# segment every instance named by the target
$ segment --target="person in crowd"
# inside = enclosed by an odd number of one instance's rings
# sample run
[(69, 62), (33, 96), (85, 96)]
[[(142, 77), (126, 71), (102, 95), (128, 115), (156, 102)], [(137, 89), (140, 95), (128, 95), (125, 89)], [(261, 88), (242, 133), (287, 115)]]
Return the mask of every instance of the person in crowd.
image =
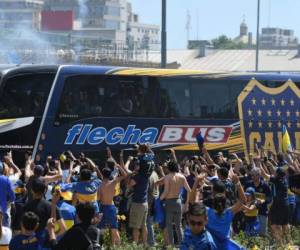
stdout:
[[(80, 176), (78, 181), (76, 182), (71, 183), (71, 190), (73, 194), (73, 205), (75, 205), (79, 203), (91, 202), (94, 204), (97, 216), (99, 216), (99, 211), (100, 213), (99, 207), (97, 193), (98, 195), (98, 189), (100, 186), (102, 182), (101, 181), (98, 177), (102, 176), (97, 166), (89, 159), (87, 159), (88, 162), (80, 168)], [(93, 177), (93, 172), (97, 172), (97, 177)]]
[(91, 202), (87, 202), (85, 203), (79, 203), (76, 207), (76, 215), (78, 223), (66, 232), (60, 240), (57, 240), (55, 232), (55, 218), (49, 218), (47, 225), (47, 229), (49, 234), (50, 246), (52, 250), (88, 250), (86, 249), (101, 250), (101, 232), (93, 223), (96, 214), (95, 205)]
[(12, 229), (11, 231), (10, 227), (3, 226), (3, 213), (1, 209), (0, 210), (0, 249), (2, 250), (6, 250), (10, 249), (8, 247), (10, 242), (12, 238)]
[(37, 228), (38, 230), (39, 224), (39, 217), (33, 212), (25, 212), (23, 216), (21, 222), (21, 234), (14, 236), (10, 242), (9, 247), (10, 250), (40, 250), (42, 249), (42, 245), (36, 233)]
[[(47, 187), (47, 192), (48, 188), (48, 184), (61, 180), (62, 176), (62, 172), (59, 161), (54, 161), (55, 167), (57, 169), (57, 173), (56, 173), (52, 175), (45, 175), (45, 168), (41, 165), (35, 165), (32, 160), (33, 159), (29, 158), (26, 163), (25, 168), (25, 181), (27, 182), (26, 186), (28, 197), (28, 201), (31, 201), (33, 197), (32, 196), (32, 191), (31, 193), (32, 185), (33, 181), (37, 179), (38, 179), (44, 182)], [(49, 187), (52, 188), (52, 186)]]
[(182, 205), (180, 197), (182, 187), (185, 188), (188, 194), (187, 197), (187, 201), (185, 205), (185, 212), (187, 209), (189, 198), (189, 193), (191, 190), (184, 175), (179, 172), (179, 167), (176, 161), (170, 161), (168, 164), (168, 168), (170, 173), (164, 177), (164, 191), (160, 197), (161, 200), (164, 201), (165, 206), (166, 220), (166, 226), (168, 234), (170, 245), (174, 245), (173, 227), (173, 223), (175, 224), (176, 236), (177, 234), (179, 244), (181, 243), (183, 235), (182, 231), (182, 227), (181, 223), (183, 211), (182, 210)]
[(103, 215), (99, 225), (101, 229), (105, 228), (109, 228), (111, 233), (112, 241), (113, 246), (120, 244), (120, 235), (118, 229), (117, 213), (117, 208), (114, 204), (113, 199), (115, 195), (116, 186), (124, 179), (127, 177), (127, 173), (118, 163), (116, 165), (121, 175), (118, 177), (112, 177), (112, 172), (110, 168), (106, 168), (102, 169), (103, 181), (98, 191), (98, 195), (101, 205), (101, 212)]
[(131, 178), (127, 186), (133, 190), (132, 200), (130, 208), (129, 219), (129, 225), (132, 229), (133, 241), (139, 244), (140, 233), (142, 233), (142, 240), (145, 246), (147, 243), (147, 235), (148, 233), (146, 224), (148, 212), (148, 206), (147, 199), (148, 201), (149, 178), (145, 174), (140, 172), (137, 169), (138, 173), (131, 177)]
[(3, 161), (5, 172), (4, 170), (6, 177), (7, 175), (14, 189), (14, 191), (17, 185), (16, 184), (19, 180), (22, 174), (21, 170), (19, 168), (14, 162), (12, 154), (12, 151), (9, 151), (5, 157), (4, 155)]
[(158, 182), (159, 178), (156, 168), (152, 173), (149, 179), (148, 199), (148, 209), (149, 207), (147, 219), (148, 241), (148, 245), (150, 246), (154, 246), (155, 244), (155, 238), (153, 226), (154, 220), (155, 206), (155, 202), (159, 197), (159, 186), (155, 184)]
[(190, 205), (187, 216), (188, 226), (184, 232), (184, 238), (180, 246), (180, 250), (198, 249), (205, 250), (218, 250), (211, 235), (206, 229), (206, 226), (208, 222), (207, 211), (205, 206), (201, 203), (195, 203)]
[[(242, 210), (243, 204), (238, 200), (234, 205), (230, 207), (226, 207), (226, 196), (225, 192), (221, 193), (216, 193), (213, 198), (213, 208), (207, 207), (207, 211), (208, 221), (207, 228), (213, 237), (215, 243), (218, 249), (230, 249), (230, 245), (235, 245), (237, 244), (230, 239), (230, 232), (231, 224), (233, 220), (235, 214)], [(191, 203), (194, 203), (197, 196), (197, 190), (199, 189), (201, 190), (205, 182), (205, 174), (203, 174), (198, 176), (194, 184), (191, 194), (190, 199)], [(233, 174), (232, 179), (233, 183), (237, 186), (237, 189), (243, 194), (240, 196), (245, 196), (243, 189), (239, 180), (238, 176), (234, 175)], [(246, 202), (246, 199), (242, 200)]]
[(243, 205), (242, 209), (244, 213), (245, 217), (245, 232), (247, 236), (257, 236), (259, 233), (260, 225), (258, 219), (258, 213), (259, 201), (256, 199), (255, 194), (255, 189), (251, 187), (249, 187), (248, 189), (247, 187), (245, 194), (247, 199), (246, 204)]
[(60, 212), (65, 224), (66, 230), (68, 230), (75, 224), (76, 220), (76, 210), (74, 206), (70, 204), (72, 200), (72, 194), (68, 189), (67, 185), (61, 184), (53, 187), (52, 192), (52, 199), (55, 195), (59, 195), (59, 198), (56, 204), (57, 207)]
[[(36, 231), (36, 235), (38, 238), (41, 245), (43, 246), (47, 244), (46, 239), (46, 227), (48, 219), (51, 218), (51, 203), (45, 200), (44, 197), (47, 187), (45, 183), (41, 180), (39, 179), (35, 179), (32, 183), (32, 200), (27, 202), (24, 207), (23, 210), (24, 213), (28, 212), (32, 212), (37, 215), (39, 219), (39, 223), (37, 228)], [(66, 227), (62, 218), (61, 215), (60, 211), (56, 207), (56, 216), (55, 218), (60, 230), (57, 234), (57, 235), (61, 235), (66, 231)]]
[[(287, 178), (286, 171), (283, 166), (277, 168), (274, 176), (266, 173), (264, 169), (260, 163), (261, 174), (264, 178), (272, 184), (273, 184), (274, 194), (273, 202), (270, 209), (270, 216), (269, 216), (271, 227), (272, 234), (276, 241), (283, 245), (284, 235), (289, 235), (289, 215), (288, 192), (288, 183)], [(281, 158), (279, 161), (279, 166), (283, 162)]]
[(251, 179), (252, 180), (247, 183), (246, 188), (248, 187), (252, 187), (253, 188), (255, 192), (255, 196), (256, 196), (259, 202), (258, 207), (258, 217), (259, 221), (260, 229), (259, 235), (264, 237), (267, 236), (268, 222), (268, 206), (271, 204), (272, 200), (272, 195), (270, 187), (261, 176), (261, 170), (258, 168), (253, 168), (250, 172)]
[(12, 204), (15, 200), (15, 195), (12, 184), (7, 176), (4, 175), (4, 166), (2, 162), (0, 162), (0, 191), (1, 189), (0, 196), (0, 208), (3, 214), (3, 225), (6, 226), (10, 227), (10, 212), (11, 202)]

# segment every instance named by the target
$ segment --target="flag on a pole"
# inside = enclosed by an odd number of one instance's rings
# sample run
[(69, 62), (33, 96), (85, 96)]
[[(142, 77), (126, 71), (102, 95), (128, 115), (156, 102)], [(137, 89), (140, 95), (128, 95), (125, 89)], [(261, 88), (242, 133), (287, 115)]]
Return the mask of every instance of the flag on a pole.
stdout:
[(288, 151), (292, 151), (292, 147), (289, 134), (288, 133), (287, 129), (285, 125), (283, 125), (282, 132), (282, 147), (283, 153), (286, 153)]
[(204, 139), (202, 135), (201, 136), (201, 132), (199, 132), (196, 136), (196, 138), (199, 150), (200, 150), (201, 153), (203, 148), (204, 143)]

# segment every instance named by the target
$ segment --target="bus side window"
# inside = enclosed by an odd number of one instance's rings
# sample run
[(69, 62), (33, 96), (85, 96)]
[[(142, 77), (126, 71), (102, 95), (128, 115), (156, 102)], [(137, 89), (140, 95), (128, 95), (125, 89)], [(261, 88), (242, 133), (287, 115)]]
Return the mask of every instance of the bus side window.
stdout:
[(57, 115), (56, 114), (55, 124), (58, 125), (62, 122), (68, 122), (84, 118), (102, 116), (108, 117), (123, 116), (145, 116), (145, 107), (144, 98), (146, 85), (143, 78), (139, 77), (111, 75), (78, 75), (68, 77), (65, 81), (64, 87)]
[(153, 111), (155, 110), (154, 116), (159, 117), (191, 117), (191, 96), (190, 91), (189, 82), (187, 78), (173, 77), (172, 78), (166, 77), (158, 77), (156, 78), (150, 78), (149, 85), (156, 86), (156, 90), (158, 87), (158, 92), (152, 90), (154, 96), (149, 96), (152, 101)]
[(20, 75), (9, 78), (5, 83), (1, 98), (0, 99), (0, 118), (16, 118), (29, 116), (33, 116), (39, 118), (43, 115), (44, 108), (47, 100), (54, 77), (55, 74), (45, 73), (43, 74), (36, 74)]
[(206, 119), (211, 118), (231, 118), (232, 116), (231, 104), (230, 95), (230, 91), (228, 82), (226, 80), (212, 79), (195, 78), (191, 80), (192, 82), (192, 91), (193, 109), (193, 113), (194, 117)]

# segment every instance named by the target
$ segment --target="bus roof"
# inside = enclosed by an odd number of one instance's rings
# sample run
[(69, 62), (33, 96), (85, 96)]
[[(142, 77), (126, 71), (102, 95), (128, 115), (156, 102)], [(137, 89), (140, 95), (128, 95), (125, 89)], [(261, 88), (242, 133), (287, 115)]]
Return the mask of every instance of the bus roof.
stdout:
[[(91, 72), (96, 73), (99, 69), (99, 73), (104, 72), (107, 74), (121, 75), (142, 76), (156, 76), (169, 77), (176, 76), (180, 77), (187, 76), (194, 77), (223, 79), (242, 80), (250, 80), (253, 78), (259, 80), (286, 81), (290, 79), (294, 81), (300, 81), (300, 73), (292, 72), (211, 72), (198, 70), (172, 69), (141, 68), (118, 67), (116, 66), (103, 66), (81, 65), (62, 65), (60, 66), (67, 68), (69, 72), (83, 73), (87, 73)], [(4, 74), (23, 74), (37, 72), (41, 73), (46, 72), (56, 73), (59, 69), (60, 65), (0, 65), (0, 76)]]

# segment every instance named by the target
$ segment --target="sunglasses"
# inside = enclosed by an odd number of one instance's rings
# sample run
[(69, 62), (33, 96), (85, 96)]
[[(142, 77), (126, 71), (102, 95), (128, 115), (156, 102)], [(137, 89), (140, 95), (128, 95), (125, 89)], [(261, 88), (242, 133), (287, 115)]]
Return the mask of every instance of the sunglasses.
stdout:
[(199, 221), (189, 220), (189, 224), (192, 226), (203, 226), (204, 224), (204, 222), (203, 221)]

